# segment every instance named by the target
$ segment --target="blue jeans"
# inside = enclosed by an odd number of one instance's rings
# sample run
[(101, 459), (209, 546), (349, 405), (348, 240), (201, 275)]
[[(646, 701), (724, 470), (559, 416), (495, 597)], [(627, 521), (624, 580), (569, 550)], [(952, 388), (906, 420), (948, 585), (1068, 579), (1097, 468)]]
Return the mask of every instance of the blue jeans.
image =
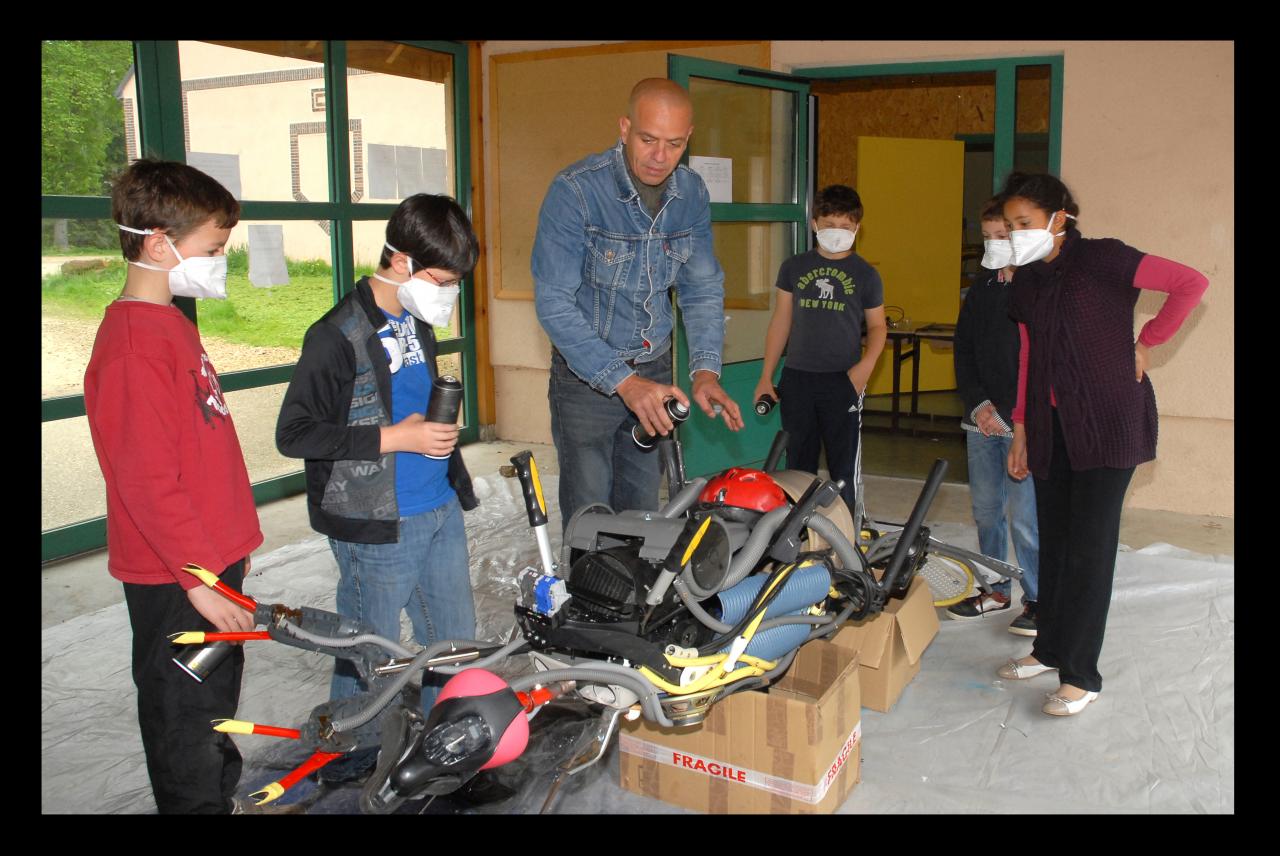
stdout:
[[(657, 510), (661, 477), (660, 459), (656, 448), (642, 450), (632, 441), (631, 430), (638, 422), (617, 394), (607, 396), (594, 389), (574, 374), (558, 351), (553, 351), (548, 392), (552, 431), (560, 468), (559, 494), (562, 526), (566, 526), (574, 511), (594, 502), (606, 503), (616, 511), (631, 509)], [(669, 349), (664, 356), (647, 363), (637, 364), (634, 370), (643, 378), (665, 384), (671, 384), (671, 353)]]
[[(969, 479), (973, 515), (978, 529), (980, 552), (985, 555), (1007, 561), (1008, 535), (1007, 515), (1011, 524), (1017, 564), (1023, 569), (1023, 603), (1038, 600), (1039, 542), (1033, 479), (1027, 478), (1019, 482), (1008, 476), (1006, 460), (1012, 443), (1012, 437), (986, 436), (976, 432), (966, 432)], [(1011, 584), (1007, 580), (993, 586), (995, 590), (1009, 595)]]
[[(416, 642), (424, 646), (441, 640), (474, 638), (475, 612), (469, 573), (469, 556), (461, 506), (455, 496), (440, 507), (400, 520), (400, 537), (397, 543), (367, 544), (328, 539), (341, 573), (337, 589), (337, 613), (360, 621), (385, 638), (400, 641), (400, 611), (408, 611)], [(363, 689), (354, 668), (346, 660), (337, 660), (331, 685), (331, 700), (352, 696)], [(422, 711), (429, 711), (444, 680), (442, 676), (425, 676), (422, 694)]]

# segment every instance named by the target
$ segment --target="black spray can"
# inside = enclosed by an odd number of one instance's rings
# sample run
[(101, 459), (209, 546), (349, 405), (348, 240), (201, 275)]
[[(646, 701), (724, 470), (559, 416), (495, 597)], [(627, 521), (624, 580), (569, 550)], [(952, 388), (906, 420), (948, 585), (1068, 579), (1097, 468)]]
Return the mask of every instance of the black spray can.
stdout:
[(456, 424), (463, 400), (463, 387), (457, 379), (451, 376), (442, 376), (435, 379), (425, 415), (425, 421), (444, 424)]
[[(689, 407), (673, 397), (666, 400), (664, 406), (668, 415), (674, 424), (683, 423), (690, 415)], [(658, 438), (645, 432), (639, 423), (632, 427), (633, 440), (641, 449), (651, 449)]]
[(172, 658), (173, 662), (195, 680), (202, 683), (234, 650), (230, 642), (220, 641), (202, 646), (190, 646), (179, 656)]
[(762, 416), (768, 415), (777, 404), (777, 400), (770, 394), (764, 392), (756, 401), (754, 407), (756, 413)]

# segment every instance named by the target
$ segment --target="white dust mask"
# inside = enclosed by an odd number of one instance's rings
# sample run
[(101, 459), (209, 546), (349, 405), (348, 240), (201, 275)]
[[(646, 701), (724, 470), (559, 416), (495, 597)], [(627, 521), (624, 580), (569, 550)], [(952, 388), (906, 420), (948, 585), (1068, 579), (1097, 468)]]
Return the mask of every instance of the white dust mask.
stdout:
[(1000, 270), (1010, 265), (1012, 254), (1012, 247), (1010, 239), (988, 239), (983, 241), (985, 251), (980, 264), (983, 268), (993, 270)]
[[(396, 282), (374, 273), (373, 277), (383, 282), (397, 286), (397, 298), (403, 307), (418, 319), (435, 327), (446, 326), (451, 319), (454, 305), (460, 292), (460, 285), (443, 286), (413, 277), (413, 259), (405, 253), (411, 277), (405, 282)], [(392, 253), (400, 252), (389, 244), (384, 244)]]
[(830, 253), (842, 253), (852, 248), (857, 230), (857, 228), (851, 231), (846, 229), (830, 228), (816, 231), (817, 240), (822, 249)]
[[(1048, 228), (1015, 230), (1010, 232), (1010, 238), (1012, 253), (1012, 265), (1023, 266), (1042, 259), (1052, 252), (1055, 238), (1066, 234), (1065, 230), (1054, 234)], [(1077, 219), (1064, 211), (1065, 218)], [(1054, 216), (1050, 215), (1050, 224)]]
[[(161, 233), (179, 261), (177, 266), (167, 269), (141, 262), (131, 261), (127, 263), (143, 268), (167, 273), (169, 289), (173, 296), (199, 298), (226, 299), (227, 260), (225, 255), (182, 257), (167, 234)], [(136, 234), (145, 235), (156, 234), (155, 230), (149, 229), (141, 230), (117, 224), (118, 229)]]

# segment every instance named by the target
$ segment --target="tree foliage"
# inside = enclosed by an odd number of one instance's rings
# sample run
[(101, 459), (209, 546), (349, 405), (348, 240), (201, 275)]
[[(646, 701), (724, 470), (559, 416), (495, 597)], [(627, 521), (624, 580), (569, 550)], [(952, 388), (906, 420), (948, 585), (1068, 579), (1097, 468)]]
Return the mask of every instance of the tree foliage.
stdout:
[(103, 195), (108, 193), (112, 179), (125, 166), (123, 109), (114, 93), (133, 61), (132, 44), (126, 41), (43, 41), (42, 46), (42, 194)]

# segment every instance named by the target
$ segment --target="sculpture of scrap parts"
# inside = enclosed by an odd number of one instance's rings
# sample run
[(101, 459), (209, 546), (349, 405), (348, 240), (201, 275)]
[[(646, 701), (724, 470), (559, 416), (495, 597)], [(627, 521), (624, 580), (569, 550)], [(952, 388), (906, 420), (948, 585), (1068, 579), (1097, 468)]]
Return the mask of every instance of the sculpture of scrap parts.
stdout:
[[(405, 801), (456, 791), (480, 771), (513, 761), (527, 748), (530, 717), (538, 707), (567, 692), (604, 709), (586, 748), (561, 766), (542, 810), (547, 810), (561, 781), (601, 759), (621, 716), (642, 717), (662, 727), (696, 726), (716, 702), (735, 692), (766, 686), (782, 676), (804, 642), (834, 634), (846, 622), (880, 613), (888, 597), (903, 598), (930, 545), (923, 519), (941, 483), (947, 462), (937, 460), (890, 556), (872, 564), (858, 548), (851, 514), (840, 496), (841, 484), (775, 467), (783, 448), (780, 436), (762, 470), (739, 468), (686, 482), (677, 442), (659, 442), (672, 498), (661, 511), (613, 510), (599, 503), (576, 511), (566, 528), (561, 562), (554, 561), (548, 537), (546, 506), (535, 462), (528, 450), (512, 458), (539, 548), (541, 567), (522, 570), (514, 611), (518, 630), (507, 643), (451, 639), (414, 652), (330, 611), (262, 604), (229, 588), (208, 571), (189, 566), (188, 571), (253, 613), (263, 632), (182, 634), (174, 641), (191, 644), (267, 639), (351, 661), (369, 689), (360, 696), (319, 704), (301, 728), (289, 729), (230, 720), (214, 723), (218, 731), (292, 738), (316, 751), (303, 765), (254, 794), (265, 804), (311, 772), (357, 748), (379, 747), (378, 764), (362, 790), (361, 810), (388, 814)], [(410, 680), (427, 672), (450, 676), (428, 715), (420, 711)], [(508, 682), (487, 670), (527, 652), (535, 671)]]

